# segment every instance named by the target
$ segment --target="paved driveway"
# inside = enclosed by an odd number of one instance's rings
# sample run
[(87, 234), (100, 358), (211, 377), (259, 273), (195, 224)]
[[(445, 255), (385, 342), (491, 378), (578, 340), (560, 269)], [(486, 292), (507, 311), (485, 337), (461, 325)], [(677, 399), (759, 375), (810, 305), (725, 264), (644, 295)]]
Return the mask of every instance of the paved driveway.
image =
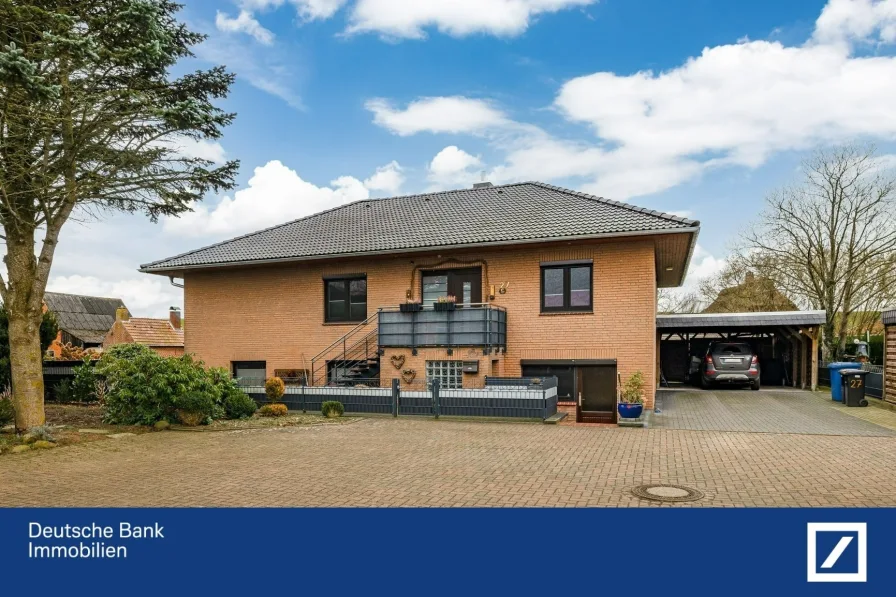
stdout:
[(827, 394), (791, 389), (764, 389), (757, 392), (746, 389), (733, 388), (708, 390), (680, 389), (658, 391), (657, 405), (661, 412), (653, 415), (652, 425), (659, 428), (722, 431), (896, 437), (896, 425), (884, 426), (896, 422), (896, 414), (873, 407), (859, 408), (847, 408), (833, 402)]
[(851, 435), (826, 435), (548, 426), (539, 424), (439, 421), (404, 418), (367, 418), (353, 424), (255, 431), (200, 433), (166, 432), (92, 443), (38, 453), (0, 457), (0, 505), (75, 506), (653, 506), (630, 495), (631, 487), (651, 481), (693, 486), (705, 492), (706, 498), (690, 505), (723, 506), (896, 506), (896, 437)]

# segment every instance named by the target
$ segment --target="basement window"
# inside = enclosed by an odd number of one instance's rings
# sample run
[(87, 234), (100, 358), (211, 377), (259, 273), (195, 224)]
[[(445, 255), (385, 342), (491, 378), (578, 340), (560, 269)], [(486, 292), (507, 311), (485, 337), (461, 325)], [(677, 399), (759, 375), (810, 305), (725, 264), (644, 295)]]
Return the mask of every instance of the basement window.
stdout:
[(433, 380), (438, 380), (441, 389), (462, 389), (463, 385), (463, 361), (426, 361), (426, 378), (427, 386), (430, 386)]

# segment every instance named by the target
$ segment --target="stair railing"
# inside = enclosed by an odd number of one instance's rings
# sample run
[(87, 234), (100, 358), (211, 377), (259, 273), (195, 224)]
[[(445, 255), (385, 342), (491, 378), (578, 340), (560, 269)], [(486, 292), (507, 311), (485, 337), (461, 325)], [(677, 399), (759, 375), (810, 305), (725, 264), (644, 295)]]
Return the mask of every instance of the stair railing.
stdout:
[[(369, 337), (377, 333), (376, 322), (380, 313), (376, 312), (314, 356), (311, 361), (311, 385), (324, 385), (327, 377), (327, 361), (336, 360), (351, 360), (347, 357), (356, 347), (360, 340), (369, 344)], [(374, 350), (378, 351), (378, 345)], [(362, 331), (364, 336), (360, 337)], [(322, 373), (322, 377), (318, 374)]]

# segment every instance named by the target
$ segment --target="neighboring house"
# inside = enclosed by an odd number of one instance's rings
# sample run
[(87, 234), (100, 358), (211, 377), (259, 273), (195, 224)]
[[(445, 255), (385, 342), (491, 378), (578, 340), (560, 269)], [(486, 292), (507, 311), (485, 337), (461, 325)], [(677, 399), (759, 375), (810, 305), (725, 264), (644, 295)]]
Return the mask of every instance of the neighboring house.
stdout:
[(747, 272), (743, 283), (738, 285), (722, 289), (715, 300), (702, 312), (707, 313), (732, 313), (755, 312), (795, 311), (799, 308), (775, 287), (773, 281), (767, 278), (755, 275), (751, 272)]
[[(438, 379), (443, 388), (474, 387), (486, 376), (558, 376), (560, 399), (568, 403), (581, 398), (585, 410), (605, 413), (606, 420), (614, 420), (617, 371), (623, 378), (639, 370), (645, 375), (647, 407), (653, 407), (657, 360), (656, 311), (657, 288), (681, 285), (699, 232), (699, 222), (536, 182), (495, 186), (482, 182), (470, 189), (355, 202), (295, 221), (142, 266), (142, 272), (184, 279), (185, 307), (192, 317), (185, 347), (210, 365), (230, 367), (236, 377), (264, 377), (286, 370), (305, 371), (310, 385), (365, 382), (388, 385), (394, 377), (411, 384)], [(422, 312), (403, 312), (399, 306), (408, 300), (423, 302)], [(456, 298), (456, 311), (436, 310), (448, 294)]]
[(108, 331), (103, 342), (104, 349), (117, 344), (136, 343), (148, 346), (162, 356), (180, 356), (184, 354), (184, 335), (181, 323), (181, 314), (179, 309), (172, 307), (168, 319), (140, 318), (132, 318), (125, 308), (120, 310), (114, 323)]
[(884, 398), (889, 401), (896, 403), (896, 307), (883, 311), (881, 319), (885, 329), (884, 336)]
[(128, 310), (120, 298), (97, 297), (51, 292), (44, 292), (44, 307), (55, 315), (59, 329), (57, 339), (47, 348), (59, 358), (62, 345), (69, 344), (85, 348), (100, 348), (106, 334), (116, 319), (116, 310), (121, 309)]

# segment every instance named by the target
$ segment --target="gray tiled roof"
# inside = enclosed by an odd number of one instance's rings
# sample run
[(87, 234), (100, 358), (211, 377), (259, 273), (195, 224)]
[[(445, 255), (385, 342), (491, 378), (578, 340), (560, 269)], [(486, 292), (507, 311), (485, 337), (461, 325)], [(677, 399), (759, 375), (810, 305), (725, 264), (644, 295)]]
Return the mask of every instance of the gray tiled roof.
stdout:
[(126, 307), (121, 299), (78, 295), (50, 292), (45, 292), (44, 301), (48, 309), (55, 314), (59, 328), (84, 342), (93, 343), (101, 342), (115, 320), (117, 307)]
[(882, 311), (882, 320), (885, 325), (896, 325), (896, 307), (890, 309)]
[(747, 327), (821, 325), (825, 322), (825, 311), (783, 311), (781, 312), (771, 312), (692, 314), (665, 314), (657, 315), (657, 329), (685, 328), (726, 328)]
[(355, 202), (284, 224), (142, 266), (141, 271), (160, 272), (192, 267), (272, 260), (284, 260), (482, 244), (494, 244), (658, 231), (697, 231), (699, 222), (537, 182), (522, 183)]

